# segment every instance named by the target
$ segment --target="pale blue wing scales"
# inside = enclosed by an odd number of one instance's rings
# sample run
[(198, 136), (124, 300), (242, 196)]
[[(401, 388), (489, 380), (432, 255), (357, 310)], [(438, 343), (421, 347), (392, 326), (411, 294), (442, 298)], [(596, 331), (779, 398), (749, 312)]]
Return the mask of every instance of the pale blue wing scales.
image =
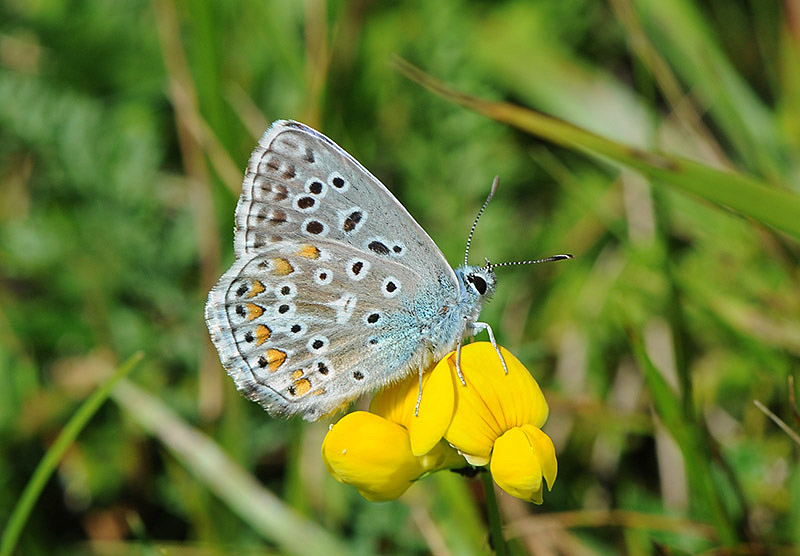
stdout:
[(399, 379), (428, 362), (431, 356), (421, 337), (417, 308), (412, 303), (420, 283), (419, 275), (410, 268), (376, 254), (359, 250), (331, 240), (319, 239), (307, 243), (279, 242), (266, 246), (250, 259), (237, 261), (210, 293), (206, 311), (206, 318), (223, 365), (238, 387), (246, 396), (260, 403), (273, 415), (301, 414), (308, 420), (315, 420), (340, 408), (360, 395)]

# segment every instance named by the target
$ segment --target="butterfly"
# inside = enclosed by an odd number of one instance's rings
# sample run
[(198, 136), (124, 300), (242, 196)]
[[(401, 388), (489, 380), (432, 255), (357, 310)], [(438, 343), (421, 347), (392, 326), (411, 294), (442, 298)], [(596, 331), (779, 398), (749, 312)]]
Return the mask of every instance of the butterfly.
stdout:
[[(244, 396), (259, 403), (273, 416), (299, 415), (311, 422), (347, 406), (352, 400), (422, 370), (460, 346), (464, 338), (486, 329), (494, 346), (496, 342), (489, 325), (478, 321), (483, 302), (492, 295), (496, 288), (495, 265), (473, 266), (466, 262), (454, 270), (431, 238), (379, 180), (329, 138), (302, 123), (279, 119), (263, 135), (249, 160), (235, 214), (234, 248), (236, 260), (211, 291), (205, 308), (205, 320), (224, 367)], [(562, 254), (541, 261), (572, 257)], [(467, 241), (467, 253), (477, 219)]]

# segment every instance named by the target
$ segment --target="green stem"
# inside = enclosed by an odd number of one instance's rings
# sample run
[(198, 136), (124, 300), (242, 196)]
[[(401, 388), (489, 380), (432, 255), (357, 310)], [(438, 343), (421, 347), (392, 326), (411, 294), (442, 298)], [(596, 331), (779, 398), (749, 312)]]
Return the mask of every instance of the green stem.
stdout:
[(483, 483), (485, 494), (489, 523), (490, 534), (494, 550), (497, 556), (507, 556), (508, 552), (508, 548), (502, 532), (501, 519), (494, 490), (494, 484), (490, 473), (486, 472), (480, 472), (479, 474)]
[(47, 451), (32, 475), (11, 514), (0, 543), (0, 555), (11, 556), (32, 510), (42, 491), (66, 452), (89, 421), (109, 396), (117, 382), (131, 372), (144, 355), (140, 352), (133, 355), (120, 366), (110, 378), (93, 392), (81, 405)]

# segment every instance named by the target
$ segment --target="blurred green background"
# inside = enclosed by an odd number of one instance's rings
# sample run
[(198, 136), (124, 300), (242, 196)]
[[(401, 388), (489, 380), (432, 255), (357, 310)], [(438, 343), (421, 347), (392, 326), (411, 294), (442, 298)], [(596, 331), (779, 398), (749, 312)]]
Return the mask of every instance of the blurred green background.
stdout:
[[(678, 154), (728, 172), (747, 174), (794, 199), (800, 185), (800, 1), (572, 0), (437, 2), (137, 0), (118, 2), (2, 0), (0, 4), (0, 531), (4, 530), (31, 474), (80, 405), (126, 359), (140, 350), (145, 356), (96, 413), (61, 460), (21, 530), (17, 554), (483, 554), (489, 552), (480, 482), (444, 472), (423, 480), (398, 501), (373, 505), (327, 476), (318, 451), (328, 424), (274, 420), (235, 392), (210, 343), (201, 312), (208, 290), (232, 260), (233, 212), (244, 166), (257, 138), (274, 118), (296, 118), (326, 133), (380, 178), (432, 236), (453, 264), (460, 262), (468, 228), (496, 173), (500, 189), (480, 224), (472, 249), (472, 262), (528, 259), (570, 251), (574, 262), (500, 270), (498, 293), (481, 315), (540, 382), (552, 407), (546, 431), (556, 442), (559, 478), (541, 507), (498, 495), (513, 554), (796, 554), (800, 537), (800, 479), (793, 377), (800, 361), (799, 241), (746, 211), (760, 203), (724, 182), (694, 183), (701, 193), (689, 196), (663, 180), (655, 184), (621, 165), (561, 147), (442, 99), (404, 77), (392, 61), (398, 55), (461, 91), (535, 109), (643, 150)], [(725, 188), (738, 212), (709, 202), (701, 189), (715, 185)], [(759, 400), (796, 433), (785, 432), (753, 403)], [(786, 215), (800, 223), (800, 212), (786, 204)]]

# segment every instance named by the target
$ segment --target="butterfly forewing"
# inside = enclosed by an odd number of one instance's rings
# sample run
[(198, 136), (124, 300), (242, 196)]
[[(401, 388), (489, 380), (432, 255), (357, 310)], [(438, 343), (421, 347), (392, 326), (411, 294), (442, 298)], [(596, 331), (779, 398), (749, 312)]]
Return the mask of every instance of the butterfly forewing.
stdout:
[(249, 161), (237, 210), (235, 243), (238, 252), (256, 252), (265, 246), (286, 239), (293, 241), (325, 237), (415, 268), (424, 278), (437, 278), (440, 273), (455, 279), (451, 268), (434, 242), (390, 192), (365, 168), (328, 138), (299, 122), (280, 121), (273, 124), (260, 140)]

